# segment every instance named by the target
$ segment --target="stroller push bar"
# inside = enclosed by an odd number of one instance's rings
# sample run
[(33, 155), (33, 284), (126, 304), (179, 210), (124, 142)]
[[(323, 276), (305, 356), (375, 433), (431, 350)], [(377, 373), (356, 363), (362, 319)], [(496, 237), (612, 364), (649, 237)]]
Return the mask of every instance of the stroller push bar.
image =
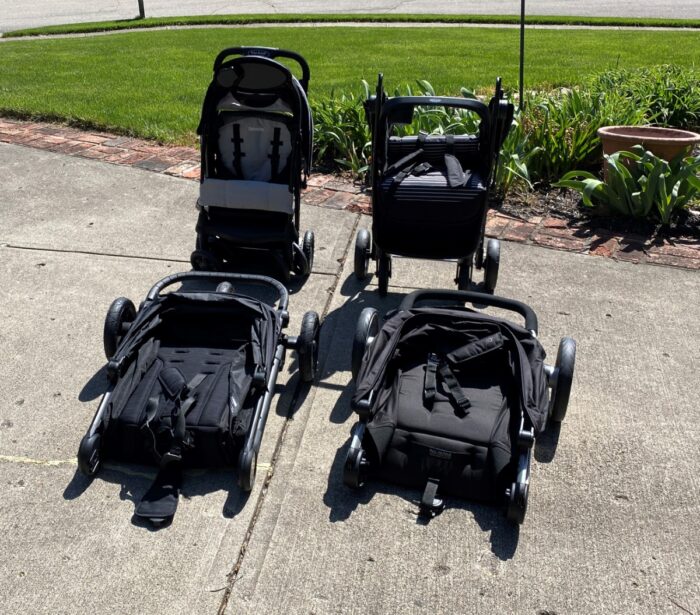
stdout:
[(244, 46), (225, 49), (218, 54), (214, 62), (213, 71), (216, 72), (226, 59), (230, 56), (236, 55), (243, 56), (254, 56), (263, 57), (271, 59), (280, 58), (286, 58), (295, 61), (300, 67), (302, 71), (302, 77), (300, 81), (304, 91), (308, 91), (308, 84), (310, 77), (310, 71), (307, 61), (299, 54), (292, 51), (282, 49), (267, 47), (250, 47)]
[(475, 304), (495, 307), (516, 312), (525, 318), (525, 328), (537, 334), (538, 330), (538, 320), (534, 311), (527, 305), (521, 302), (488, 294), (469, 291), (437, 290), (417, 290), (406, 296), (400, 306), (401, 311), (411, 310), (418, 301), (443, 301)]
[(154, 301), (163, 290), (163, 289), (170, 285), (187, 281), (203, 280), (222, 281), (220, 282), (237, 280), (241, 282), (265, 285), (273, 288), (277, 291), (279, 298), (279, 310), (286, 310), (288, 306), (288, 291), (281, 283), (274, 279), (266, 276), (249, 274), (240, 274), (220, 272), (192, 271), (186, 272), (176, 273), (161, 280), (152, 287), (148, 293), (147, 297), (147, 301)]

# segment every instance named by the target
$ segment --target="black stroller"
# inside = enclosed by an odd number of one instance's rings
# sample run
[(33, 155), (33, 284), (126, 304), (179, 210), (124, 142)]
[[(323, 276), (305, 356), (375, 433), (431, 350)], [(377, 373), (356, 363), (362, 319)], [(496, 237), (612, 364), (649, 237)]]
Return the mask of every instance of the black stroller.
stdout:
[[(508, 520), (523, 523), (528, 499), (531, 459), (536, 436), (544, 430), (548, 419), (559, 424), (565, 417), (571, 389), (577, 346), (572, 338), (562, 338), (554, 367), (544, 365), (545, 352), (536, 338), (538, 327), (536, 314), (525, 304), (491, 295), (461, 291), (423, 290), (407, 295), (400, 308), (380, 328), (376, 310), (366, 307), (359, 319), (352, 350), (352, 370), (357, 388), (351, 402), (360, 419), (354, 428), (342, 478), (348, 486), (359, 487), (367, 478), (375, 477), (423, 490), (420, 512), (429, 517), (441, 512), (444, 495), (505, 504)], [(465, 302), (513, 311), (525, 317), (525, 327), (466, 308)], [(417, 303), (429, 301), (432, 305), (417, 308)]]
[[(310, 274), (314, 252), (314, 233), (307, 230), (300, 243), (300, 194), (310, 171), (313, 133), (312, 118), (307, 98), (309, 67), (303, 57), (291, 51), (258, 47), (239, 47), (222, 50), (214, 62), (214, 77), (207, 90), (197, 131), (201, 147), (201, 173), (196, 248), (190, 257), (194, 270), (240, 270), (241, 263), (256, 262), (261, 250), (276, 257), (283, 279), (287, 280), (291, 271), (303, 276)], [(302, 76), (299, 81), (289, 69), (274, 58), (287, 58), (301, 66)]]
[[(500, 256), (500, 243), (490, 239), (484, 255), (484, 235), (489, 189), (500, 148), (512, 124), (514, 109), (504, 96), (499, 78), (494, 96), (488, 106), (475, 99), (422, 96), (386, 98), (380, 73), (376, 94), (366, 101), (365, 107), (372, 134), (372, 236), (363, 228), (356, 236), (354, 270), (359, 280), (367, 277), (369, 258), (376, 259), (379, 293), (386, 294), (391, 273), (391, 254), (417, 258), (458, 260), (456, 281), (460, 290), (469, 290), (474, 266), (485, 269), (483, 290), (492, 294), (496, 286)], [(478, 121), (475, 134), (421, 134), (410, 136), (395, 136), (394, 128), (412, 124), (416, 108), (423, 112), (437, 108), (457, 119), (476, 114)]]
[[(287, 348), (297, 349), (301, 379), (311, 382), (316, 371), (320, 322), (316, 312), (305, 313), (299, 337), (288, 337), (281, 332), (288, 325), (288, 293), (281, 283), (269, 277), (207, 272), (190, 272), (171, 275), (153, 286), (137, 313), (132, 302), (121, 296), (109, 307), (104, 328), (104, 343), (110, 387), (104, 395), (87, 433), (82, 439), (78, 454), (78, 467), (87, 477), (96, 474), (103, 459), (156, 465), (160, 468), (154, 483), (136, 508), (135, 514), (157, 525), (171, 519), (176, 510), (182, 471), (185, 466), (238, 466), (238, 485), (247, 492), (253, 487), (259, 450), (279, 370)], [(268, 302), (235, 292), (233, 285), (254, 285), (275, 296)], [(181, 284), (177, 291), (169, 288)]]

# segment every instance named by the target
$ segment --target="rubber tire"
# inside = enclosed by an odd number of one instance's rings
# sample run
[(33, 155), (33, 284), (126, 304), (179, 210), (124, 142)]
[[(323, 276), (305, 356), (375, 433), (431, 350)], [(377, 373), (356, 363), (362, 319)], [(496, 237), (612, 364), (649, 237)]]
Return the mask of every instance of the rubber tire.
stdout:
[(208, 271), (215, 272), (219, 270), (221, 265), (220, 261), (212, 252), (202, 249), (197, 249), (191, 253), (190, 260), (193, 271)]
[(489, 239), (487, 246), (486, 257), (484, 263), (484, 293), (493, 294), (496, 288), (498, 278), (500, 259), (500, 241), (493, 239)]
[(573, 376), (575, 367), (576, 349), (576, 343), (574, 339), (570, 337), (565, 337), (560, 340), (555, 366), (558, 371), (557, 378), (555, 386), (551, 389), (549, 410), (550, 420), (556, 423), (561, 423), (564, 419), (567, 411), (573, 380)]
[(389, 279), (391, 276), (391, 256), (383, 253), (380, 253), (378, 257), (377, 269), (378, 287), (378, 292), (381, 297), (385, 297), (388, 292)]
[(252, 459), (248, 460), (244, 458), (244, 453), (242, 452), (240, 457), (238, 473), (238, 484), (240, 489), (246, 492), (250, 492), (254, 485), (257, 472), (257, 460), (258, 456), (257, 451), (253, 453)]
[(104, 324), (103, 335), (103, 342), (105, 355), (108, 360), (112, 358), (116, 352), (123, 335), (123, 324), (133, 322), (136, 316), (136, 311), (133, 303), (128, 298), (120, 297), (113, 301), (108, 309)]
[(526, 515), (529, 491), (529, 486), (526, 484), (513, 482), (511, 486), (509, 500), (508, 502), (506, 516), (508, 520), (519, 525), (523, 523)]
[(306, 265), (304, 266), (303, 275), (307, 276), (311, 274), (314, 262), (315, 238), (313, 231), (307, 230), (304, 235), (302, 243), (302, 251), (306, 260)]
[(365, 353), (367, 348), (367, 342), (370, 337), (376, 337), (379, 330), (379, 318), (377, 310), (371, 307), (367, 307), (362, 310), (357, 323), (352, 347), (351, 364), (351, 368), (353, 379), (356, 379)]
[(364, 483), (364, 478), (362, 475), (362, 464), (365, 453), (363, 449), (357, 450), (350, 449), (347, 454), (343, 468), (343, 483), (348, 487), (355, 489), (360, 488)]
[(313, 311), (309, 311), (304, 314), (302, 322), (300, 334), (298, 338), (297, 354), (301, 379), (305, 382), (312, 382), (316, 374), (318, 363), (319, 344), (320, 334), (320, 320), (318, 314)]
[(366, 229), (360, 229), (356, 237), (354, 256), (354, 274), (358, 280), (365, 280), (368, 274), (369, 263), (371, 252), (371, 237), (369, 231)]
[(456, 280), (459, 291), (468, 291), (471, 289), (472, 265), (471, 261), (468, 259), (464, 259), (458, 266)]
[(82, 474), (88, 477), (94, 476), (100, 468), (101, 462), (101, 458), (100, 454), (101, 448), (101, 436), (96, 433), (91, 436), (87, 433), (82, 439), (79, 448), (77, 456), (78, 467)]

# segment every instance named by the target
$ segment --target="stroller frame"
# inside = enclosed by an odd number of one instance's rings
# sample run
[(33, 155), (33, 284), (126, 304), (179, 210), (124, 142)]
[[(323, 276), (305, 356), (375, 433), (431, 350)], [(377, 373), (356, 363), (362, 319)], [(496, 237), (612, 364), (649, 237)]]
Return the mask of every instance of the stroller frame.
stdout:
[[(217, 161), (214, 151), (216, 147), (213, 121), (217, 118), (217, 106), (224, 92), (235, 92), (263, 96), (271, 94), (283, 95), (293, 110), (289, 126), (292, 138), (292, 153), (290, 157), (288, 187), (293, 199), (293, 212), (282, 226), (277, 219), (275, 229), (264, 228), (267, 222), (284, 214), (203, 205), (198, 201), (199, 215), (196, 228), (197, 235), (195, 249), (190, 258), (194, 270), (226, 271), (238, 269), (239, 262), (249, 260), (255, 250), (269, 252), (277, 261), (284, 281), (288, 280), (290, 271), (305, 276), (312, 272), (315, 239), (313, 231), (307, 231), (300, 241), (300, 213), (301, 189), (305, 188), (311, 165), (313, 126), (306, 96), (310, 77), (310, 69), (305, 59), (296, 52), (277, 48), (240, 46), (225, 49), (216, 56), (213, 67), (213, 78), (205, 97), (197, 133), (200, 137), (201, 155), (200, 186), (214, 173)], [(246, 80), (248, 73), (253, 74), (257, 70), (284, 77), (283, 81), (266, 86), (253, 78)], [(220, 71), (240, 71), (244, 76), (227, 88), (217, 81)], [(298, 80), (277, 58), (292, 60), (300, 67), (302, 75)]]
[[(411, 310), (421, 301), (440, 302), (439, 307), (473, 312), (463, 304), (469, 303), (486, 307), (494, 307), (520, 314), (525, 320), (525, 327), (533, 338), (537, 338), (538, 326), (537, 316), (529, 305), (513, 300), (477, 292), (441, 290), (418, 290), (406, 296), (399, 309), (399, 313)], [(528, 500), (532, 457), (536, 434), (535, 429), (527, 414), (521, 408), (517, 433), (514, 444), (517, 452), (517, 463), (510, 486), (503, 495), (507, 519), (519, 525), (524, 521)], [(576, 344), (572, 338), (566, 337), (561, 339), (555, 365), (543, 365), (549, 396), (547, 419), (554, 423), (561, 423), (566, 415), (571, 389), (575, 362)], [(343, 483), (352, 488), (360, 488), (373, 470), (362, 444), (368, 423), (373, 414), (376, 390), (372, 389), (360, 399), (353, 399), (353, 410), (358, 414), (359, 420), (352, 429), (350, 443), (343, 467)], [(356, 381), (364, 357), (374, 342), (380, 328), (377, 310), (373, 308), (365, 308), (359, 317), (352, 349), (352, 375)], [(437, 482), (435, 488), (424, 492), (420, 507), (421, 514), (428, 517), (436, 516), (444, 507), (444, 502), (437, 494)]]
[[(111, 304), (105, 321), (104, 336), (105, 353), (108, 359), (107, 372), (110, 385), (103, 395), (92, 421), (80, 444), (77, 458), (80, 471), (90, 478), (97, 473), (102, 463), (103, 436), (109, 427), (110, 399), (115, 387), (130, 365), (137, 360), (134, 352), (125, 353), (134, 346), (127, 336), (135, 322), (141, 327), (148, 318), (136, 319), (163, 297), (162, 292), (173, 284), (212, 282), (219, 283), (215, 291), (203, 291), (197, 288), (191, 290), (182, 288), (177, 292), (195, 302), (203, 295), (224, 294), (248, 298), (233, 291), (232, 283), (257, 284), (276, 292), (275, 329), (278, 333), (274, 343), (274, 355), (265, 377), (265, 370), (255, 372), (252, 377), (257, 397), (248, 429), (238, 452), (237, 470), (239, 487), (244, 491), (250, 491), (254, 483), (257, 466), (257, 458), (270, 408), (279, 371), (284, 362), (286, 349), (294, 349), (298, 354), (301, 379), (308, 382), (314, 379), (317, 365), (320, 323), (316, 312), (307, 312), (304, 316), (299, 336), (288, 336), (281, 332), (289, 324), (288, 291), (279, 281), (265, 276), (214, 272), (182, 272), (165, 277), (152, 287), (137, 313), (131, 300), (121, 297)], [(174, 463), (179, 472), (183, 458), (166, 460), (167, 453), (162, 456), (160, 472), (170, 468), (165, 463)], [(156, 525), (167, 520), (161, 516), (140, 515), (137, 507), (136, 515), (144, 517)], [(150, 337), (144, 337), (135, 348), (139, 350)], [(236, 401), (240, 407), (246, 399), (240, 399)]]

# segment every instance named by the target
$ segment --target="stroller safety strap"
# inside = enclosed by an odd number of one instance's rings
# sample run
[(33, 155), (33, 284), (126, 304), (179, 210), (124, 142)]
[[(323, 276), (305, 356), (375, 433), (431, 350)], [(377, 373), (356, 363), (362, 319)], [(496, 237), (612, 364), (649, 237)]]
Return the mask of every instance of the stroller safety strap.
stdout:
[(449, 365), (446, 361), (441, 361), (435, 353), (430, 353), (427, 361), (425, 375), (423, 395), (425, 404), (428, 409), (432, 409), (437, 389), (437, 375), (439, 375), (449, 392), (450, 400), (459, 412), (465, 417), (471, 405), (470, 400), (465, 396), (457, 379)]
[(176, 368), (166, 368), (159, 375), (159, 381), (165, 398), (174, 403), (172, 436), (169, 450), (161, 456), (156, 449), (156, 436), (152, 424), (158, 413), (160, 396), (151, 397), (148, 401), (146, 416), (143, 428), (149, 431), (151, 436), (147, 441), (154, 455), (158, 459), (160, 467), (155, 479), (137, 506), (135, 512), (135, 516), (146, 519), (155, 525), (161, 525), (173, 517), (177, 508), (182, 477), (182, 447), (187, 444), (186, 417), (197, 401), (194, 391), (206, 378), (208, 374), (198, 373), (186, 384), (182, 373)]

